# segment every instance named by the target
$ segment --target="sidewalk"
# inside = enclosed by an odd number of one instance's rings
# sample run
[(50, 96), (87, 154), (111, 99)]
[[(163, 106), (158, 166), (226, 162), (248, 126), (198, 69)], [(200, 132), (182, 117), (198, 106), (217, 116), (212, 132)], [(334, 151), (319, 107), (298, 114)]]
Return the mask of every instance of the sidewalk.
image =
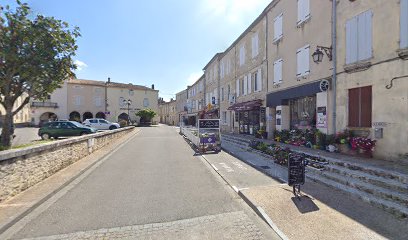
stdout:
[[(321, 184), (307, 181), (301, 188), (303, 196), (300, 201), (293, 196), (291, 187), (265, 175), (275, 170), (276, 165), (260, 156), (254, 153), (246, 151), (223, 141), (223, 149), (235, 156), (232, 156), (223, 152), (217, 155), (204, 155), (205, 158), (225, 181), (241, 195), (257, 213), (273, 226), (282, 232), (281, 237), (291, 239), (408, 239), (408, 220), (399, 220), (392, 215), (359, 199), (348, 194), (333, 189)], [(239, 165), (235, 157), (241, 160)], [(283, 175), (281, 180), (286, 180)], [(251, 166), (259, 170), (255, 171)]]

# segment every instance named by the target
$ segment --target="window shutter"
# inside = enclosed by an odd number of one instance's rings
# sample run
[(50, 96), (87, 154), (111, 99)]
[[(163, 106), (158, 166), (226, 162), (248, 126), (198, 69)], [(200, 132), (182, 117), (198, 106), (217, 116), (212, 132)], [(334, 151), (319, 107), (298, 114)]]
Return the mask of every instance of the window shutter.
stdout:
[(297, 7), (298, 7), (297, 11), (298, 13), (297, 24), (301, 23), (303, 20), (303, 8), (304, 8), (303, 4), (303, 0), (298, 0)]
[(372, 115), (372, 89), (371, 85), (366, 87), (362, 87), (360, 90), (360, 97), (361, 101), (360, 102), (361, 105), (360, 110), (361, 108), (360, 117), (360, 127), (372, 127), (371, 117)]
[(359, 88), (354, 88), (356, 89), (349, 89), (349, 97), (348, 106), (349, 110), (348, 123), (349, 127), (358, 127), (359, 125), (359, 110), (360, 106), (359, 95)]
[(244, 95), (247, 95), (248, 91), (248, 81), (247, 76), (244, 76), (244, 89), (243, 87), (244, 91)]
[(257, 77), (257, 82), (258, 90), (261, 91), (262, 89), (262, 72), (261, 67), (259, 70), (258, 68)]
[(353, 63), (357, 61), (357, 53), (358, 49), (357, 44), (357, 17), (354, 17), (346, 22), (346, 64), (348, 64)]
[(240, 87), (239, 89), (240, 82), (238, 78), (236, 81), (236, 95), (238, 98), (240, 91)]
[(274, 19), (274, 37), (273, 41), (275, 41), (279, 39), (283, 36), (283, 29), (282, 31), (283, 25), (283, 15), (282, 13)]
[(275, 61), (274, 66), (274, 77), (273, 84), (278, 84), (282, 82), (282, 64), (283, 60), (282, 59), (278, 59), (280, 60)]
[(400, 5), (400, 12), (401, 10), (400, 17), (400, 47), (401, 49), (406, 48), (408, 47), (408, 0), (401, 0)]
[(255, 33), (253, 37), (252, 38), (252, 58), (256, 57), (258, 54), (258, 45), (259, 47), (258, 40), (259, 40), (258, 37), (258, 33)]
[(302, 54), (302, 59), (303, 71), (303, 75), (306, 75), (310, 73), (310, 57), (309, 53), (310, 47), (309, 45), (305, 47), (304, 48)]
[(309, 18), (310, 16), (310, 0), (303, 0), (303, 20), (305, 20)]
[(303, 61), (302, 56), (303, 52), (303, 48), (297, 50), (297, 77), (301, 76), (303, 72)]
[(248, 80), (248, 94), (250, 94), (252, 90), (252, 85), (251, 74), (248, 74), (247, 78)]
[(368, 59), (371, 57), (372, 53), (372, 11), (367, 11), (357, 16), (358, 25), (357, 24), (358, 42), (357, 44), (358, 48), (358, 56), (357, 60), (363, 60)]

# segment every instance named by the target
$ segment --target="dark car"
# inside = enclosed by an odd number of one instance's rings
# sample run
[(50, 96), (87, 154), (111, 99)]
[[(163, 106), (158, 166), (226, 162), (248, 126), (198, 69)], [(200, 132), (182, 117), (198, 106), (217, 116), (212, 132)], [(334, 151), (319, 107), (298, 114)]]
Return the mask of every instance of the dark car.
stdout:
[(50, 122), (46, 123), (39, 129), (38, 134), (42, 139), (46, 140), (46, 139), (62, 137), (71, 136), (79, 136), (87, 134), (95, 133), (96, 129), (85, 126), (77, 122), (73, 121), (53, 121), (55, 122)]

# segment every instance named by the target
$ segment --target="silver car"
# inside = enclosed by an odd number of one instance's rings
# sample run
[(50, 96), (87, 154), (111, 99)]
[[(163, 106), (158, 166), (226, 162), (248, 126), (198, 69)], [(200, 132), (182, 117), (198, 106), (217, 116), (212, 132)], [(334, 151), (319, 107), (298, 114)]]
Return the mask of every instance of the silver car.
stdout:
[(82, 123), (86, 126), (94, 128), (100, 130), (111, 130), (119, 128), (121, 126), (117, 123), (113, 123), (101, 118), (90, 118), (92, 119), (87, 119)]

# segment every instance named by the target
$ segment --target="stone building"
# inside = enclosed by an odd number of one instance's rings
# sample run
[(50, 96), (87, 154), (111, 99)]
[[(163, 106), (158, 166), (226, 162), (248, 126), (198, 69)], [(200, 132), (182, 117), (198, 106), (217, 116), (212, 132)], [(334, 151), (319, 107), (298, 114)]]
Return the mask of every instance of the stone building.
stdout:
[(172, 97), (169, 102), (166, 102), (161, 99), (159, 101), (159, 115), (160, 123), (161, 123), (174, 126), (177, 124), (178, 119), (178, 115), (176, 105), (176, 99), (175, 101)]
[(337, 117), (336, 124), (338, 130), (349, 129), (356, 134), (376, 139), (376, 149), (374, 153), (377, 157), (385, 159), (400, 158), (408, 153), (408, 60), (408, 0), (389, 0), (385, 5), (384, 1), (360, 0), (358, 1), (340, 1), (337, 10), (337, 36), (338, 62), (337, 67), (338, 71), (337, 80)]
[[(30, 124), (31, 113), (30, 106), (31, 105), (27, 104), (13, 117), (14, 124), (18, 126), (20, 125), (25, 126)], [(18, 97), (14, 105), (13, 110), (16, 110), (21, 104), (27, 96), (27, 94), (22, 94), (22, 96)], [(0, 105), (0, 128), (2, 125), (3, 119), (6, 111), (2, 105)]]
[(192, 86), (188, 86), (187, 89), (187, 125), (194, 126), (196, 126), (197, 122), (198, 119), (203, 118), (204, 118), (205, 100), (205, 75), (202, 75)]
[(204, 93), (205, 101), (203, 105), (204, 109), (203, 110), (203, 116), (200, 118), (207, 118), (207, 119), (211, 118), (218, 119), (220, 110), (219, 105), (220, 94), (219, 89), (219, 67), (220, 53), (217, 53), (203, 69), (205, 78), (204, 79)]
[(177, 125), (179, 126), (181, 122), (185, 124), (187, 124), (187, 91), (186, 89), (176, 94), (176, 110), (178, 118), (177, 119)]

